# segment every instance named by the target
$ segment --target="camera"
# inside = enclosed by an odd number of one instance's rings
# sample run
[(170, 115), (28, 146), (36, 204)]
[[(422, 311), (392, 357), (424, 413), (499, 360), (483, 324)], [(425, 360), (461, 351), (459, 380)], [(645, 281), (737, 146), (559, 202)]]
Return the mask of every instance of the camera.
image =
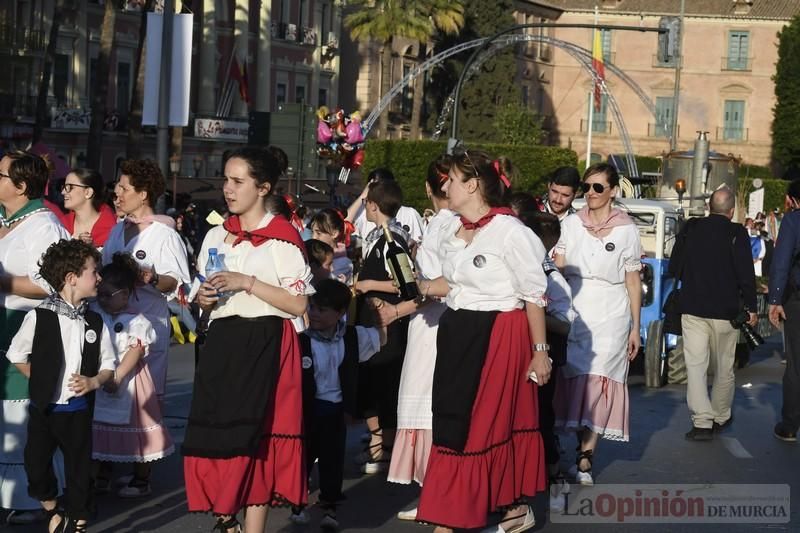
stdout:
[(763, 337), (748, 324), (749, 318), (749, 312), (746, 308), (741, 310), (733, 320), (731, 320), (731, 325), (736, 329), (740, 330), (750, 350), (753, 350), (764, 343)]

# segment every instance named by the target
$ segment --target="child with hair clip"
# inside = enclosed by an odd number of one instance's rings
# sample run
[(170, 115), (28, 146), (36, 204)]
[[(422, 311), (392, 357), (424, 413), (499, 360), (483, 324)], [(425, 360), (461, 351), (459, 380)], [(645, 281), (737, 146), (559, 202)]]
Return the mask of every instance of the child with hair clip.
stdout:
[(349, 286), (353, 286), (353, 263), (347, 256), (346, 250), (350, 243), (351, 235), (354, 230), (353, 224), (346, 220), (343, 214), (335, 208), (327, 208), (320, 211), (313, 216), (310, 223), (312, 238), (326, 243), (334, 249), (333, 270), (333, 277)]
[(130, 312), (129, 302), (135, 293), (139, 269), (135, 260), (128, 253), (116, 253), (109, 264), (105, 265), (101, 271), (102, 280), (98, 289), (95, 307), (109, 331), (119, 359), (113, 378), (97, 395), (94, 414), (92, 458), (94, 462), (96, 492), (109, 492), (112, 463), (134, 463), (134, 473), (127, 485), (119, 490), (118, 495), (124, 499), (150, 495), (150, 463), (172, 454), (174, 448), (169, 432), (162, 424), (162, 416), (152, 377), (145, 362), (150, 346), (156, 341), (156, 333), (150, 321), (144, 315)]

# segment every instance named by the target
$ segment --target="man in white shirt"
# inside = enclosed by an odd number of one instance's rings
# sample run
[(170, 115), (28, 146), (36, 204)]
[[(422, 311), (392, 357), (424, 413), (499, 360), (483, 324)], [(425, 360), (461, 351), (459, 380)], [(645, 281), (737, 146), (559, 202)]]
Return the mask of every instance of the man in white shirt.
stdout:
[(565, 167), (558, 167), (550, 176), (548, 186), (548, 191), (543, 200), (544, 211), (557, 216), (561, 223), (568, 215), (572, 214), (576, 211), (572, 206), (581, 182), (581, 178), (577, 170), (573, 167)]
[[(387, 180), (396, 181), (392, 172), (385, 168), (378, 168), (369, 173), (365, 186), (360, 196), (348, 207), (347, 219), (355, 225), (355, 233), (364, 239), (376, 227), (374, 223), (367, 220), (363, 204), (366, 198), (370, 182), (381, 180)], [(401, 206), (394, 218), (410, 237), (410, 241), (406, 244), (412, 247), (421, 241), (423, 229), (423, 220), (417, 211), (411, 207)]]

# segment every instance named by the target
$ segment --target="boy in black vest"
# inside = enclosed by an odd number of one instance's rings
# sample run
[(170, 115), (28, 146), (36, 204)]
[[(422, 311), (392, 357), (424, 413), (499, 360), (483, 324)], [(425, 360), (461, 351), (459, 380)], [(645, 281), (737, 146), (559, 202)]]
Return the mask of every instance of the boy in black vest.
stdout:
[[(79, 240), (62, 240), (48, 247), (40, 262), (40, 275), (57, 291), (44, 300), (40, 306), (27, 313), (19, 330), (13, 339), (6, 356), (29, 380), (30, 403), (27, 440), (24, 452), (24, 461), (30, 496), (41, 501), (50, 521), (49, 531), (64, 532), (68, 521), (73, 521), (73, 532), (85, 531), (92, 501), (91, 463), (93, 392), (113, 377), (117, 357), (109, 334), (99, 315), (87, 309), (86, 299), (96, 295), (100, 277), (97, 271), (102, 257), (94, 247)], [(67, 516), (58, 508), (56, 498), (58, 489), (52, 463), (55, 448), (61, 449), (65, 460)]]
[[(346, 433), (345, 414), (355, 416), (357, 411), (358, 366), (360, 362), (368, 361), (380, 348), (386, 334), (379, 329), (356, 326), (347, 326), (344, 317), (352, 297), (350, 289), (339, 281), (327, 278), (316, 285), (316, 293), (312, 295), (308, 312), (309, 328), (300, 335), (303, 375), (303, 382), (305, 433), (307, 437), (307, 463), (309, 471), (318, 458), (320, 494), (319, 500), (325, 514), (320, 526), (326, 529), (338, 529), (335, 504), (342, 499), (342, 488)], [(309, 518), (305, 510), (295, 508), (290, 520), (299, 524), (308, 523)]]
[[(388, 469), (390, 452), (395, 436), (397, 424), (397, 408), (401, 374), (406, 347), (409, 317), (395, 319), (387, 328), (387, 342), (377, 355), (361, 368), (359, 398), (359, 410), (366, 422), (372, 437), (364, 452), (356, 458), (356, 463), (362, 463), (362, 473), (374, 474)], [(391, 278), (385, 256), (388, 247), (382, 226), (385, 222), (388, 226), (394, 241), (408, 253), (409, 235), (394, 219), (403, 201), (402, 189), (396, 181), (380, 180), (370, 184), (364, 206), (366, 219), (377, 226), (365, 238), (363, 246), (364, 261), (355, 287), (359, 295), (356, 323), (371, 326), (374, 322), (373, 302), (395, 305), (402, 301)]]

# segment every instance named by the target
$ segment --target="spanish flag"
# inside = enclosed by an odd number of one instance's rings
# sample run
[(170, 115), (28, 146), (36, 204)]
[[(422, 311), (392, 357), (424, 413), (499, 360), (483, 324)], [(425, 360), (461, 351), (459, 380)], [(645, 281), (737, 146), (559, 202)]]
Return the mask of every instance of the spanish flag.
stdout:
[(605, 80), (604, 67), (603, 50), (601, 32), (597, 29), (594, 30), (592, 53), (592, 67), (595, 73), (594, 90), (594, 102), (595, 110), (599, 112), (601, 109), (601, 88), (600, 83)]

